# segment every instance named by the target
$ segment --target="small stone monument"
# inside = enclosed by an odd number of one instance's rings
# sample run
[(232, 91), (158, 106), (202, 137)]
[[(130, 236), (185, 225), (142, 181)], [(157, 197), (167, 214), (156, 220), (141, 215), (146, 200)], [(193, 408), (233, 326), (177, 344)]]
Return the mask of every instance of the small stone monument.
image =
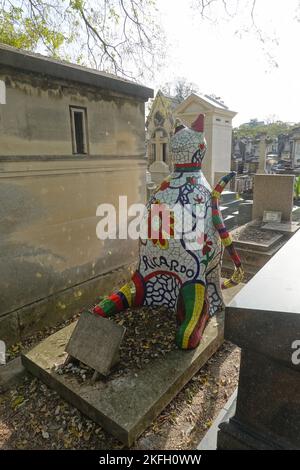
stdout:
[[(239, 210), (239, 216), (241, 224), (244, 222), (246, 224), (231, 232), (233, 238), (239, 250), (245, 271), (248, 276), (252, 276), (268, 262), (271, 258), (299, 228), (298, 222), (292, 222), (293, 210), (294, 175), (278, 175), (256, 174), (254, 178), (253, 208), (250, 201), (240, 205)], [(226, 269), (230, 266), (230, 261), (225, 253), (223, 264), (223, 268)], [(247, 220), (252, 207), (252, 221)]]
[(78, 360), (95, 370), (94, 380), (98, 378), (98, 373), (107, 377), (112, 367), (119, 361), (119, 347), (125, 333), (125, 328), (107, 319), (95, 315), (88, 311), (82, 313), (78, 322), (66, 347), (66, 351), (68, 354), (67, 363), (73, 359)]

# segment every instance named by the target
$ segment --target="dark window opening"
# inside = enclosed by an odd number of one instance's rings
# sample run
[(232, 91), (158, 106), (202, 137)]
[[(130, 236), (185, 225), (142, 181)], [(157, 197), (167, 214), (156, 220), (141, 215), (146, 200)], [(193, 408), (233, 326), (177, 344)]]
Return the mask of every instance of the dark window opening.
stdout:
[(87, 154), (88, 152), (87, 136), (86, 115), (86, 108), (76, 108), (70, 107), (71, 117), (72, 136), (73, 150), (73, 154)]
[(167, 158), (167, 145), (168, 144), (164, 143), (162, 144), (163, 148), (162, 151), (163, 149), (163, 162), (166, 162)]

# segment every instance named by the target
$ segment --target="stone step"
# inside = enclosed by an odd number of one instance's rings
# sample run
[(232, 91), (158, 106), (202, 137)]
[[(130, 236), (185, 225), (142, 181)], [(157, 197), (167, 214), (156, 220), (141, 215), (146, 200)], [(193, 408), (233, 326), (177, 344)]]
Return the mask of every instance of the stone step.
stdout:
[(225, 217), (224, 221), (225, 227), (226, 225), (227, 230), (230, 230), (234, 228), (237, 224), (236, 217), (233, 215), (229, 215)]
[(230, 191), (223, 191), (223, 193), (221, 195), (221, 203), (225, 205), (226, 205), (227, 202), (230, 202), (236, 200), (237, 194), (236, 192)]
[(228, 215), (232, 215), (240, 206), (242, 204), (241, 200), (237, 199), (226, 203), (226, 207), (228, 208)]

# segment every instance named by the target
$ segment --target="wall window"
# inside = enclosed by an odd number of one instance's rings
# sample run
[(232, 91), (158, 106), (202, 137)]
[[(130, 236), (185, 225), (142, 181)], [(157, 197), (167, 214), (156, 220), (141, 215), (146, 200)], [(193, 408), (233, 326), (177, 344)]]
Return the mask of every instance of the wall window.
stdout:
[(87, 113), (86, 108), (74, 107), (70, 107), (71, 126), (72, 132), (72, 138), (73, 154), (87, 154), (88, 152), (87, 124)]
[(163, 162), (165, 162), (166, 164), (167, 158), (167, 144), (165, 143), (162, 144), (162, 148)]

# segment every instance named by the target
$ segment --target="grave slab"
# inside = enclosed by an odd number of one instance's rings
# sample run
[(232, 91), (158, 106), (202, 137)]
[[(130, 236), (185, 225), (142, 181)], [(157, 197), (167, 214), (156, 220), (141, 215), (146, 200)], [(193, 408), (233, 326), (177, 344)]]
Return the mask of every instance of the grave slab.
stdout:
[(235, 415), (226, 423), (221, 424), (218, 439), (218, 449), (287, 449), (300, 449), (300, 366), (298, 358), (298, 333), (300, 329), (300, 283), (298, 262), (300, 255), (300, 232), (298, 231), (260, 271), (231, 302), (226, 308), (225, 337), (242, 349), (238, 391)]
[(268, 230), (292, 234), (299, 230), (300, 226), (298, 222), (277, 223), (276, 223), (272, 222), (273, 223), (267, 223), (260, 228), (263, 230)]
[[(204, 332), (202, 341), (197, 349), (189, 351), (173, 350), (164, 357), (152, 361), (140, 370), (133, 370), (124, 376), (118, 377), (114, 379), (104, 378), (94, 383), (90, 380), (80, 384), (76, 378), (70, 375), (59, 375), (56, 371), (58, 367), (64, 363), (67, 356), (66, 346), (76, 326), (77, 322), (71, 324), (45, 339), (30, 351), (22, 356), (22, 363), (26, 369), (56, 391), (66, 400), (126, 445), (131, 446), (137, 438), (151, 423), (180, 391), (184, 386), (218, 349), (222, 345), (224, 338), (224, 311), (216, 317), (212, 318)], [(227, 306), (238, 292), (245, 286), (242, 284), (223, 291), (224, 302)]]
[(81, 315), (66, 347), (66, 352), (72, 357), (82, 362), (101, 374), (107, 376), (110, 370), (119, 360), (119, 347), (125, 333), (124, 327), (98, 315), (95, 315), (88, 311), (84, 311)]
[(65, 348), (76, 325), (76, 322), (66, 327), (47, 338), (22, 357), (22, 362), (26, 369), (60, 394), (63, 398), (128, 446), (132, 445), (137, 438), (151, 423), (177, 394), (182, 388), (207, 361), (221, 345), (223, 341), (224, 314), (222, 312), (217, 319), (213, 318), (205, 330), (202, 342), (197, 349), (189, 351), (173, 350), (164, 357), (153, 361), (140, 370), (130, 372), (124, 376), (110, 380), (108, 379), (100, 380), (95, 383), (88, 381), (84, 383), (79, 383), (76, 378), (68, 375), (59, 375), (54, 368), (60, 365), (66, 360)]

